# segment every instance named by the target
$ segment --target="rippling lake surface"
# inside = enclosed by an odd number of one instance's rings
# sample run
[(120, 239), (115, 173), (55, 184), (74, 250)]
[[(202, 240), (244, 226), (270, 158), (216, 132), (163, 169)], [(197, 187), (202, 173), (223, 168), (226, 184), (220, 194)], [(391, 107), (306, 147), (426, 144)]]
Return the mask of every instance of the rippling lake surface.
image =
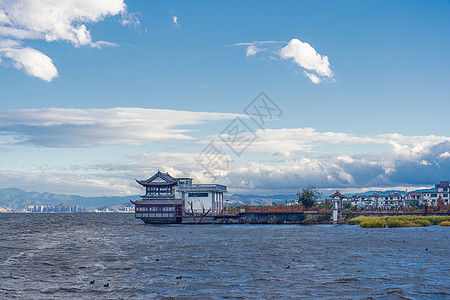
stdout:
[(367, 229), (346, 225), (313, 225), (309, 226), (293, 225), (146, 225), (135, 219), (133, 214), (0, 214), (0, 299), (92, 299), (105, 298), (110, 299), (187, 298), (196, 299), (229, 298), (271, 299), (302, 298), (353, 299), (357, 298), (404, 299), (448, 299), (450, 295), (450, 228), (436, 226), (420, 228)]

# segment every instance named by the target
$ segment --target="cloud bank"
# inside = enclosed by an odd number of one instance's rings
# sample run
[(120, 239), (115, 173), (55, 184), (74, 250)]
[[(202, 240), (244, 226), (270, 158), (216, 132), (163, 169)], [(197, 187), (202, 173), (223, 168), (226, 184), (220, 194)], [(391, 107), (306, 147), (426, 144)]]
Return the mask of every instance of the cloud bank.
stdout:
[(39, 51), (24, 45), (23, 40), (28, 39), (42, 39), (48, 42), (59, 41), (67, 41), (76, 47), (87, 46), (99, 48), (103, 46), (114, 46), (114, 43), (103, 41), (94, 42), (86, 25), (90, 23), (97, 23), (109, 16), (122, 15), (122, 24), (127, 25), (134, 20), (127, 12), (124, 0), (99, 0), (95, 1), (85, 0), (72, 0), (68, 1), (52, 0), (0, 0), (0, 58), (6, 58), (12, 61), (13, 67), (24, 71), (29, 75), (48, 81), (52, 81), (59, 74), (50, 58)]
[[(302, 187), (313, 185), (321, 189), (363, 190), (419, 187), (430, 186), (440, 180), (450, 180), (450, 136), (410, 136), (394, 133), (363, 136), (340, 132), (320, 132), (313, 128), (288, 128), (257, 130), (258, 137), (238, 159), (231, 151), (226, 152), (234, 162), (225, 172), (218, 172), (213, 179), (209, 172), (198, 165), (196, 160), (198, 153), (217, 136), (208, 135), (202, 130), (195, 133), (192, 126), (203, 124), (202, 128), (208, 128), (215, 122), (224, 121), (229, 122), (242, 115), (227, 113), (195, 112), (157, 109), (130, 108), (117, 108), (105, 109), (69, 109), (57, 108), (14, 110), (0, 113), (0, 145), (7, 150), (24, 151), (23, 155), (29, 155), (42, 147), (57, 148), (58, 153), (73, 153), (73, 148), (85, 147), (92, 151), (105, 151), (98, 146), (121, 145), (158, 145), (158, 152), (142, 153), (125, 156), (122, 161), (95, 163), (84, 157), (85, 166), (51, 166), (51, 158), (40, 165), (46, 170), (32, 169), (23, 171), (0, 169), (3, 184), (13, 186), (16, 177), (21, 177), (24, 187), (36, 185), (36, 177), (49, 186), (66, 185), (75, 190), (93, 190), (100, 194), (102, 190), (110, 194), (127, 193), (132, 194), (138, 191), (132, 180), (149, 176), (157, 169), (169, 172), (175, 176), (190, 176), (201, 182), (218, 182), (229, 185), (231, 191), (241, 193), (282, 194), (293, 194)], [(62, 182), (61, 178), (78, 178), (79, 186), (73, 182)], [(216, 139), (218, 148), (228, 149)]]
[(14, 137), (14, 144), (23, 144), (52, 147), (89, 147), (118, 144), (139, 145), (160, 141), (174, 140), (185, 141), (194, 139), (189, 133), (187, 126), (200, 124), (208, 122), (232, 119), (240, 115), (227, 113), (193, 112), (160, 109), (120, 108), (106, 109), (68, 109), (60, 108), (30, 109), (0, 112), (0, 137)]
[[(27, 171), (7, 170), (0, 170), (0, 182), (2, 186), (14, 186), (20, 180), (22, 189), (43, 191), (43, 186), (49, 191), (88, 195), (133, 195), (142, 193), (142, 189), (134, 182), (134, 178), (142, 179), (147, 178), (158, 169), (178, 177), (192, 176), (197, 182), (216, 182), (227, 185), (231, 193), (258, 194), (294, 194), (301, 188), (310, 185), (331, 193), (336, 189), (346, 192), (358, 192), (372, 190), (401, 189), (400, 190), (430, 187), (442, 180), (450, 180), (450, 159), (441, 157), (441, 154), (450, 150), (450, 142), (442, 142), (430, 146), (413, 158), (395, 156), (391, 153), (376, 153), (351, 155), (332, 153), (315, 156), (300, 155), (281, 160), (261, 161), (252, 160), (233, 165), (224, 176), (211, 178), (207, 172), (198, 168), (195, 158), (197, 153), (169, 152), (153, 152), (136, 154), (121, 162), (107, 162), (66, 167), (50, 166), (44, 169)], [(420, 162), (424, 160), (430, 163), (425, 165)]]
[(291, 59), (301, 68), (305, 69), (304, 73), (313, 83), (318, 84), (325, 80), (333, 80), (333, 73), (330, 67), (330, 64), (327, 56), (319, 54), (309, 43), (300, 41), (299, 39), (291, 39), (288, 43), (275, 41), (258, 41), (247, 43), (238, 43), (233, 46), (246, 46), (246, 56), (248, 57), (253, 56), (260, 52), (267, 51), (282, 59)]

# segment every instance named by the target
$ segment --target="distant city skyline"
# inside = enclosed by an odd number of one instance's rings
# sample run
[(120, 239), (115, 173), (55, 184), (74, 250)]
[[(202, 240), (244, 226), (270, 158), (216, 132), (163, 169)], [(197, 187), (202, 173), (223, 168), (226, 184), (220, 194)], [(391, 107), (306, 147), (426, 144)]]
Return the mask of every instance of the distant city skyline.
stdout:
[[(220, 2), (182, 1), (86, 1), (0, 0), (0, 188), (15, 187), (28, 191), (75, 194), (85, 196), (134, 195), (142, 193), (135, 179), (147, 179), (159, 169), (176, 177), (190, 177), (201, 183), (215, 182), (226, 185), (231, 193), (268, 195), (293, 194), (303, 187), (312, 185), (323, 191), (348, 193), (372, 190), (398, 190), (427, 188), (442, 180), (450, 180), (450, 127), (448, 120), (450, 88), (448, 70), (450, 66), (450, 1), (443, 1), (232, 1)], [(231, 164), (205, 168), (199, 165), (199, 158), (211, 158), (213, 149)], [(265, 115), (263, 125), (247, 114), (255, 105)], [(252, 102), (261, 92), (265, 93), (272, 110), (263, 107), (262, 102)]]

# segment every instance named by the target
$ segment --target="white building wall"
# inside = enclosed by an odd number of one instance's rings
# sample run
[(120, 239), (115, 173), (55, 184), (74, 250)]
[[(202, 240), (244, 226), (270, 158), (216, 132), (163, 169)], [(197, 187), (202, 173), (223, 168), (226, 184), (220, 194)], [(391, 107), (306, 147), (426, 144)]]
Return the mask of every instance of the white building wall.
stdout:
[(190, 203), (192, 203), (194, 211), (199, 213), (203, 212), (203, 208), (204, 208), (206, 213), (209, 209), (213, 210), (213, 192), (207, 192), (208, 196), (206, 197), (189, 197), (189, 193), (187, 191), (185, 194), (185, 208), (188, 212), (191, 208)]
[(190, 212), (191, 207), (190, 204), (191, 202), (193, 205), (194, 212), (199, 213), (203, 213), (203, 207), (205, 212), (211, 209), (211, 214), (221, 214), (223, 207), (223, 192), (208, 192), (208, 197), (190, 197), (188, 192), (185, 192), (184, 199), (184, 203), (186, 211)]

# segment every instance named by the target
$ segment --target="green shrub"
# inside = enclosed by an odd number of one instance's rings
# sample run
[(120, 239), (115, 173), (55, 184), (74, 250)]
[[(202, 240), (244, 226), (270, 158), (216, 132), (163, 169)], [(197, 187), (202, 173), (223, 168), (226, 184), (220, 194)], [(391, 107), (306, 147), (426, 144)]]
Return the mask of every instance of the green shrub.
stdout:
[(330, 222), (331, 220), (330, 216), (327, 214), (320, 214), (319, 216), (318, 214), (317, 221), (319, 223)]

